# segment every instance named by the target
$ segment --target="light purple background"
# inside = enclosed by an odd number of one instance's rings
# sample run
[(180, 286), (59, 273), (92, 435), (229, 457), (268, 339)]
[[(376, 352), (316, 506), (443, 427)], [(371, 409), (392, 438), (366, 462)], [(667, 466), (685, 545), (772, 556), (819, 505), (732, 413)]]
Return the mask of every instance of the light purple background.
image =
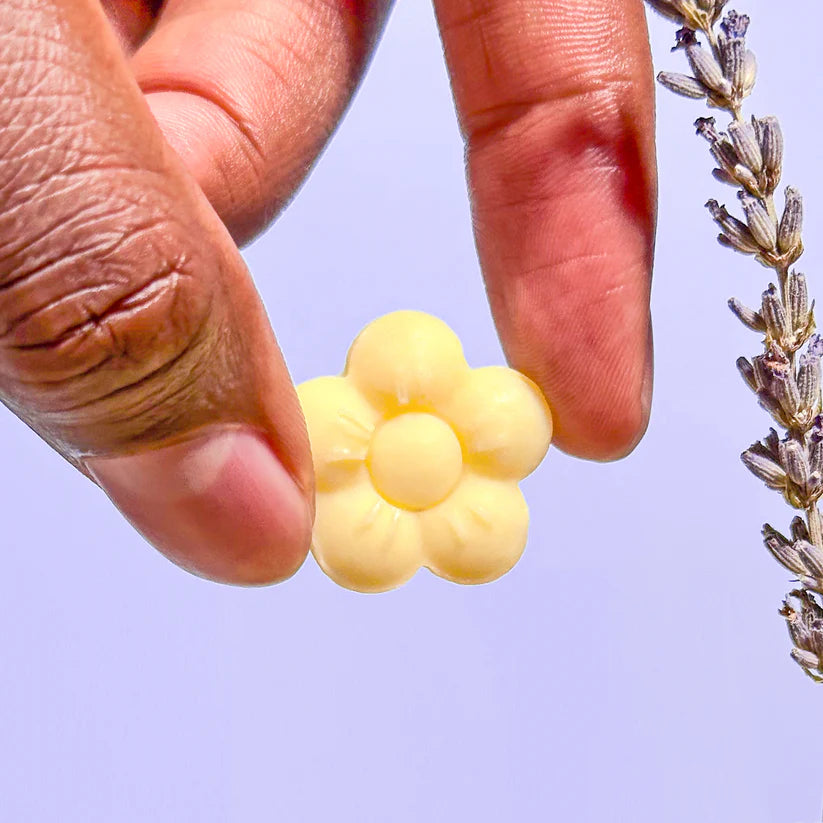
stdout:
[[(768, 424), (732, 367), (738, 354), (756, 352), (757, 338), (736, 326), (724, 303), (731, 294), (756, 302), (767, 272), (718, 248), (702, 204), (708, 196), (734, 197), (709, 179), (706, 151), (689, 128), (701, 105), (660, 97), (661, 212), (654, 296), (657, 361), (656, 395), (649, 435), (628, 461), (606, 466), (578, 462), (554, 452), (524, 487), (533, 511), (530, 543), (521, 564), (502, 581), (483, 588), (459, 588), (422, 573), (398, 593), (362, 597), (337, 588), (309, 560), (296, 578), (277, 588), (248, 591), (214, 586), (181, 572), (143, 544), (97, 491), (6, 412), (2, 420), (4, 551), (0, 613), (0, 818), (5, 821), (257, 821), (361, 823), (544, 821), (655, 823), (814, 823), (823, 797), (823, 695), (788, 660), (788, 638), (776, 611), (789, 579), (759, 545), (761, 520), (785, 527), (790, 515), (779, 499), (748, 476), (736, 457)], [(365, 322), (391, 309), (414, 306), (441, 315), (462, 336), (470, 364), (501, 363), (473, 249), (460, 143), (431, 10), (407, 0), (396, 9), (371, 71), (340, 132), (292, 207), (247, 253), (296, 381), (339, 370), (349, 341)], [(815, 25), (794, 25), (815, 3), (748, 0), (763, 76), (754, 102), (759, 113), (779, 112), (788, 138), (787, 177), (809, 192), (806, 267), (818, 295), (823, 294), (819, 237), (823, 179), (818, 162), (819, 38)], [(658, 67), (679, 68), (683, 56), (668, 54), (673, 27), (655, 19), (652, 30)]]

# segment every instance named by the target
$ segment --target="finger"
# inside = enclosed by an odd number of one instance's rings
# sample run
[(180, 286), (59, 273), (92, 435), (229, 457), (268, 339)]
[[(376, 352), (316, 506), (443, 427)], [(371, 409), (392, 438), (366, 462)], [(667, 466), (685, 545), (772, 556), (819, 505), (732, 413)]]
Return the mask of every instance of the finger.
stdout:
[(310, 530), (311, 469), (307, 438), (294, 391), (261, 304), (235, 246), (195, 184), (163, 140), (96, 0), (9, 0), (0, 6), (0, 245), (0, 397), (63, 455), (96, 479), (126, 516), (172, 560), (198, 573), (221, 581), (267, 583), (291, 575), (306, 555)]
[(133, 70), (165, 135), (192, 172), (237, 241), (248, 240), (275, 216), (299, 185), (333, 131), (361, 75), (386, 14), (389, 0), (366, 2), (358, 0), (169, 0), (153, 33), (133, 58)]
[(460, 119), (467, 143), (468, 171), (478, 248), (496, 323), (509, 360), (542, 386), (555, 412), (557, 445), (580, 456), (603, 459), (623, 455), (633, 447), (645, 429), (650, 402), (651, 344), (648, 298), (655, 214), (655, 181), (653, 135), (653, 94), (642, 0), (435, 0)]

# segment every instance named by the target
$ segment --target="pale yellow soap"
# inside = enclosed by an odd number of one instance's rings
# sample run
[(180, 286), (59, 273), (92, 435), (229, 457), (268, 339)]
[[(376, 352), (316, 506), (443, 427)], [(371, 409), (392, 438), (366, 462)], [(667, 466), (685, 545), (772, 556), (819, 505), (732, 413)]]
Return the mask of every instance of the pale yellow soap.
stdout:
[(322, 569), (338, 584), (360, 592), (381, 592), (400, 586), (424, 566), (447, 580), (467, 584), (485, 583), (501, 577), (519, 560), (526, 543), (529, 513), (517, 483), (535, 469), (547, 452), (552, 433), (551, 413), (540, 391), (528, 378), (507, 367), (469, 368), (458, 337), (443, 321), (419, 311), (397, 311), (371, 322), (356, 338), (349, 351), (343, 376), (312, 379), (297, 388), (307, 424), (317, 480), (317, 505), (312, 551)]

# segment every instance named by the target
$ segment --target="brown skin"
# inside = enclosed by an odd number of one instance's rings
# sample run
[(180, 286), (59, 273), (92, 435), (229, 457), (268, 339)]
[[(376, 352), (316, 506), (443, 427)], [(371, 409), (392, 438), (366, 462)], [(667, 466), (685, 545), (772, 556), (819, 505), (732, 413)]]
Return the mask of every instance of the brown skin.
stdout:
[[(295, 394), (270, 326), (237, 247), (265, 227), (291, 196), (333, 131), (357, 84), (388, 12), (387, 3), (356, 0), (168, 0), (164, 5), (140, 0), (17, 0), (0, 5), (0, 395), (5, 403), (79, 469), (92, 472), (97, 461), (177, 444), (209, 426), (242, 426), (260, 436), (296, 482), (309, 506), (313, 492), (308, 442)], [(596, 460), (628, 454), (645, 430), (651, 389), (651, 340), (648, 300), (654, 225), (655, 186), (651, 73), (641, 0), (435, 0), (464, 136), (478, 248), (497, 328), (511, 364), (538, 381), (555, 411), (556, 443), (570, 453)], [(137, 492), (127, 499), (107, 484), (111, 498), (171, 559), (205, 576), (232, 582), (272, 582), (292, 574), (308, 549), (308, 525), (299, 519), (282, 526), (285, 537), (248, 550), (240, 563), (180, 551), (173, 537), (155, 537), (155, 499)], [(241, 498), (225, 512), (215, 533), (235, 534), (231, 512), (243, 508)], [(176, 518), (166, 505), (161, 518)]]

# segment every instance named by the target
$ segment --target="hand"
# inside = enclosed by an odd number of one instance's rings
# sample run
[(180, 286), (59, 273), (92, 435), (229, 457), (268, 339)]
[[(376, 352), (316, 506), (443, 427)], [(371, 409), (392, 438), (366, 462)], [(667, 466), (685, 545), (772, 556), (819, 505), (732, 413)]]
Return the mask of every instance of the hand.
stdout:
[[(313, 489), (308, 441), (294, 391), (267, 318), (236, 246), (263, 228), (288, 199), (329, 137), (364, 69), (387, 12), (386, 0), (165, 0), (81, 0), (6, 0), (0, 7), (0, 392), (3, 402), (79, 469), (97, 481), (131, 522), (173, 561), (198, 574), (222, 581), (255, 584), (285, 579), (302, 563), (309, 545)], [(642, 0), (435, 0), (467, 151), (478, 248), (498, 329), (510, 363), (540, 383), (555, 411), (557, 445), (584, 458), (611, 459), (629, 452), (645, 429), (652, 383), (648, 300), (654, 224), (653, 98)]]

